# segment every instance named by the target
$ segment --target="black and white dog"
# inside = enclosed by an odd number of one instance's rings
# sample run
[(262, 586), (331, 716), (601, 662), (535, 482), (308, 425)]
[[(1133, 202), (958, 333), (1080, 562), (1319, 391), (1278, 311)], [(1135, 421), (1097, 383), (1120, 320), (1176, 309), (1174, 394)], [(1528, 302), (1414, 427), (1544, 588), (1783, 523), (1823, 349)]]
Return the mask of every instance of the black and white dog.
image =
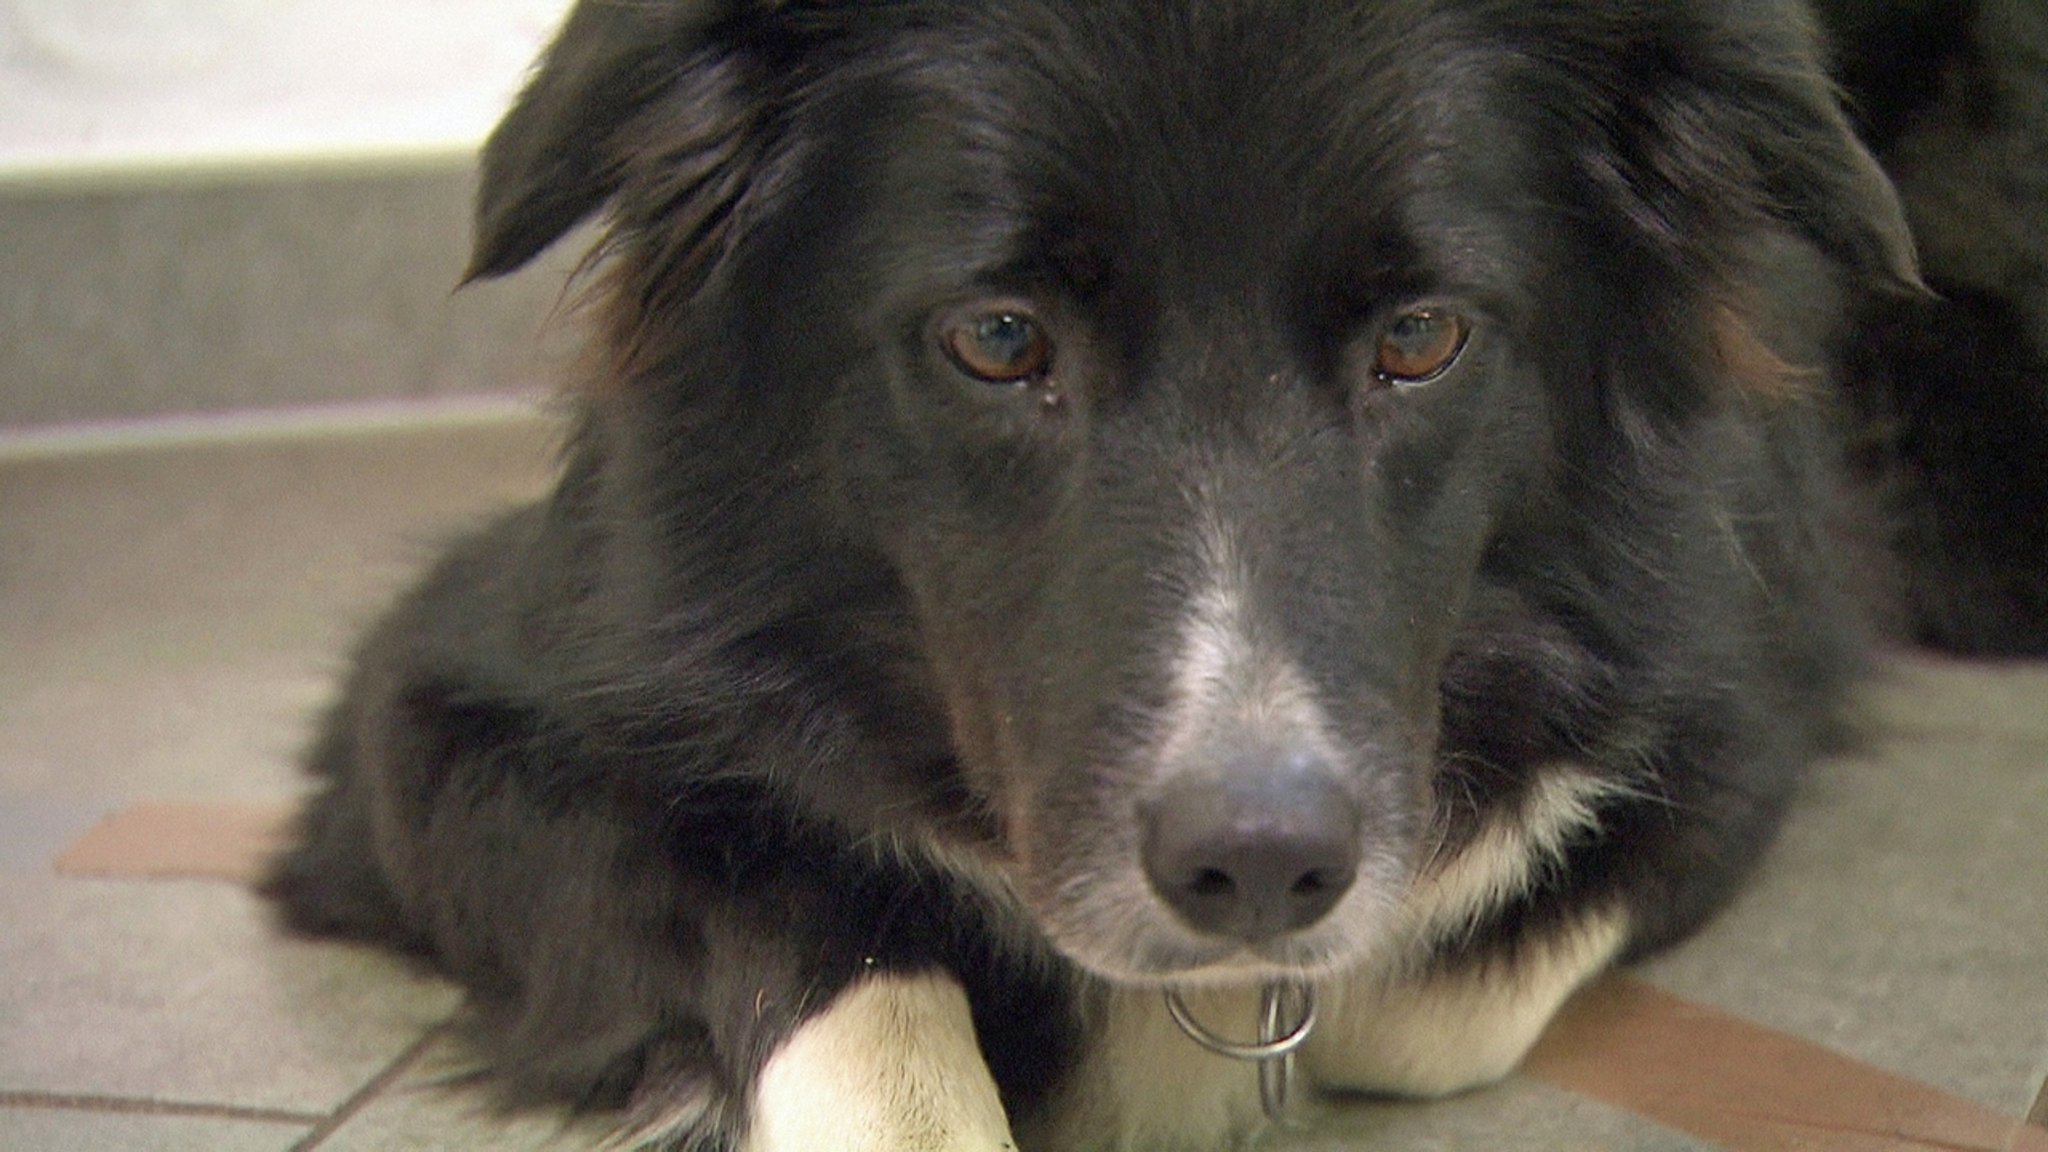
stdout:
[[(294, 929), (370, 939), (418, 954), (467, 987), (475, 1055), (509, 1102), (617, 1111), (624, 1142), (709, 1152), (1215, 1150), (1255, 1132), (1293, 1068), (1324, 1092), (1451, 1093), (1507, 1074), (1574, 987), (1686, 934), (1725, 901), (1771, 837), (1799, 771), (1838, 735), (1837, 706), (1884, 626), (1978, 650), (2043, 647), (2048, 423), (2037, 344), (2048, 315), (1923, 283), (1900, 199), (1840, 106), (1807, 11), (1782, 0), (584, 0), (485, 151), (474, 276), (507, 274), (593, 213), (605, 226), (589, 275), (594, 347), (557, 490), (460, 544), (372, 633), (310, 759), (322, 787), (267, 885)], [(1965, 42), (1917, 95), (1889, 83), (1883, 36), (1850, 60), (1883, 96), (1856, 109), (1884, 145), (1908, 150), (1980, 54)], [(1967, 40), (1979, 15), (2036, 33), (2023, 0), (1925, 5)], [(1256, 1067), (1215, 1053), (1219, 1037), (1264, 1042)], [(2016, 168), (2001, 209), (2024, 217), (2031, 187)]]

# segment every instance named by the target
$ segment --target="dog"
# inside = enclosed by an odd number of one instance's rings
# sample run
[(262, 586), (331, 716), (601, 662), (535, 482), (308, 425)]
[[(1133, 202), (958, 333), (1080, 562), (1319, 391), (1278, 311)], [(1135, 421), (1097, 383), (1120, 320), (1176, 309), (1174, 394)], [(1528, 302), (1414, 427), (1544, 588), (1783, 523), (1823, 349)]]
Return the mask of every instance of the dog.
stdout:
[[(2026, 466), (1976, 520), (1915, 516), (1998, 461), (1954, 446), (1931, 455), (1945, 298), (1923, 279), (1903, 202), (1842, 106), (1813, 17), (1782, 0), (1318, 0), (1013, 0), (582, 0), (484, 150), (472, 279), (509, 274), (585, 219), (604, 221), (585, 273), (591, 347), (554, 491), (461, 541), (371, 631), (308, 757), (318, 787), (264, 885), (291, 930), (394, 947), (460, 982), (477, 1070), (510, 1107), (555, 1106), (610, 1116), (622, 1145), (701, 1152), (1205, 1151), (1237, 1145), (1287, 1108), (1288, 1088), (1436, 1097), (1499, 1080), (1587, 979), (1683, 939), (1731, 896), (1771, 840), (1803, 767), (1843, 738), (1843, 699), (1885, 639), (1908, 634), (1969, 650), (2041, 646), (2042, 487)], [(2021, 340), (1999, 358), (2000, 435), (2038, 433), (2041, 389)]]

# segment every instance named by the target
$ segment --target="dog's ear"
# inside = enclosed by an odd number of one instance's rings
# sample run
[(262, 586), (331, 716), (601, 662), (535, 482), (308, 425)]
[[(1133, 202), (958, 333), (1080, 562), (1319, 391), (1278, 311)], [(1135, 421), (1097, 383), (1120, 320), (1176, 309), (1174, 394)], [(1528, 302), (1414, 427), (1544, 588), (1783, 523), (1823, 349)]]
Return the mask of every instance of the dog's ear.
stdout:
[(1924, 293), (1916, 247), (1897, 191), (1867, 147), (1856, 135), (1831, 88), (1805, 93), (1807, 129), (1778, 138), (1775, 153), (1761, 159), (1767, 198), (1764, 205), (1838, 261), (1862, 275), (1869, 284), (1884, 289)]
[[(717, 68), (717, 41), (753, 10), (771, 10), (779, 6), (764, 0), (578, 0), (513, 106), (485, 143), (476, 209), (474, 246), (465, 281), (513, 272), (605, 203), (620, 188), (628, 158), (624, 140), (635, 117), (694, 74)], [(692, 112), (709, 118), (724, 114), (720, 101), (706, 100)], [(705, 125), (701, 137), (711, 141), (730, 135), (727, 126)]]
[(1746, 225), (1765, 222), (1798, 234), (1871, 285), (1912, 291), (1920, 286), (1916, 253), (1898, 196), (1876, 161), (1855, 135), (1820, 61), (1817, 39), (1810, 28), (1784, 20), (1777, 6), (1762, 6), (1766, 16), (1753, 27), (1701, 26), (1714, 18), (1695, 10), (1653, 30), (1631, 29), (1635, 41), (1616, 51), (1614, 36), (1603, 37), (1596, 61), (1588, 60), (1579, 81), (1596, 85), (1594, 103), (1606, 109), (1602, 123), (1586, 127), (1613, 147), (1586, 153), (1590, 173), (1640, 236), (1675, 260), (1713, 249), (1711, 238), (1741, 236)]

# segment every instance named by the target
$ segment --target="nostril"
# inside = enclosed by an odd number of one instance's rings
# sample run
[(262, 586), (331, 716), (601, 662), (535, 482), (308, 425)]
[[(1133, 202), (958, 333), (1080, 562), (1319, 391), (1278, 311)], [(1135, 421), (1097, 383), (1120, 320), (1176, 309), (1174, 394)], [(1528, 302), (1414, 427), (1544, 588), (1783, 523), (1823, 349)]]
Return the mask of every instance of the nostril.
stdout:
[(1197, 870), (1187, 886), (1190, 893), (1195, 896), (1205, 898), (1228, 898), (1235, 894), (1237, 886), (1236, 881), (1228, 874), (1215, 868), (1202, 868)]
[(1335, 886), (1335, 875), (1327, 871), (1318, 870), (1303, 874), (1289, 888), (1290, 894), (1299, 897), (1313, 897), (1326, 892)]

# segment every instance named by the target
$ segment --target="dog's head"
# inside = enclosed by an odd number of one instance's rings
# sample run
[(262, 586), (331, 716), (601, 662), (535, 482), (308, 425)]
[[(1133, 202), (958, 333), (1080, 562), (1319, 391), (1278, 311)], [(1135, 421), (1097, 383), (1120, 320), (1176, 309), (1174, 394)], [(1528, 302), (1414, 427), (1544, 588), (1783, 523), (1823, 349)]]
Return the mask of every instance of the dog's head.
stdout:
[(1775, 3), (1268, 2), (613, 2), (581, 3), (487, 151), (475, 275), (508, 272), (600, 206), (609, 208), (608, 348), (627, 392), (717, 392), (734, 437), (768, 452), (793, 503), (892, 572), (906, 598), (966, 782), (995, 815), (1011, 880), (1056, 944), (1092, 970), (1128, 980), (1178, 980), (1333, 967), (1380, 945), (1417, 870), (1435, 809), (1442, 677), (1485, 605), (1510, 594), (1503, 540), (1571, 538), (1572, 502), (1657, 430), (1759, 400), (1825, 333), (1781, 315), (1760, 254), (1796, 248), (1829, 273), (1909, 280), (1911, 259), (1890, 191), (1845, 128), (1797, 16)]

